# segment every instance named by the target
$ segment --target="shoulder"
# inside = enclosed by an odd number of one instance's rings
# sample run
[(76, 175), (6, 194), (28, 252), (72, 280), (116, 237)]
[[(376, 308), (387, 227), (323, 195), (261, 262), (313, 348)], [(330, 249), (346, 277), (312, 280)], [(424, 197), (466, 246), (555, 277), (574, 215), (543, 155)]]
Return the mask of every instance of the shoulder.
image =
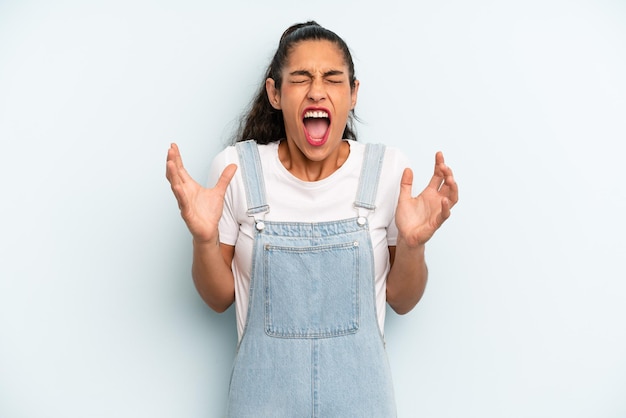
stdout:
[(401, 178), (404, 170), (410, 166), (409, 160), (406, 156), (400, 149), (393, 147), (386, 147), (385, 155), (381, 175), (381, 181), (386, 183), (388, 187), (399, 187)]
[(228, 146), (223, 149), (215, 155), (212, 161), (212, 166), (215, 166), (223, 168), (229, 164), (238, 162), (237, 153), (235, 146)]
[[(402, 173), (405, 168), (409, 167), (409, 160), (403, 152), (399, 148), (387, 146), (383, 144), (385, 148), (383, 164), (383, 175), (393, 175), (393, 173)], [(366, 143), (363, 143), (354, 141), (350, 141), (351, 145), (351, 152), (354, 152), (356, 156), (362, 157), (365, 153)]]
[[(230, 145), (225, 148), (216, 155), (213, 160), (212, 165), (217, 166), (223, 168), (230, 164), (239, 164), (239, 157), (237, 147), (236, 145)], [(257, 144), (258, 151), (261, 159), (276, 152), (276, 148), (278, 147), (278, 143), (274, 142), (267, 144)]]
[[(400, 149), (396, 147), (392, 147), (388, 146), (383, 143), (378, 143), (384, 145), (385, 149), (385, 163), (392, 163), (408, 164), (408, 160), (405, 155)], [(364, 155), (367, 143), (360, 142), (349, 140), (351, 148), (351, 152), (353, 152), (357, 155)]]
[(391, 147), (387, 146), (385, 153), (385, 163), (390, 164), (394, 166), (401, 166), (402, 170), (407, 167), (408, 167), (409, 161), (405, 154), (399, 149), (395, 147)]

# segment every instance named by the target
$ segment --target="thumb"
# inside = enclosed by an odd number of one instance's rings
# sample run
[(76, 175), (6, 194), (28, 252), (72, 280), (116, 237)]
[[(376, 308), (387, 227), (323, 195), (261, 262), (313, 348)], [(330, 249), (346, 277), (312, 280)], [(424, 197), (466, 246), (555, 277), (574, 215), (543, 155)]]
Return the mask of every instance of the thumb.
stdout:
[(411, 199), (412, 195), (413, 171), (409, 168), (405, 168), (402, 175), (400, 188), (400, 192), (399, 199)]
[(234, 164), (229, 164), (223, 171), (214, 188), (225, 194), (226, 190), (232, 179), (238, 167)]

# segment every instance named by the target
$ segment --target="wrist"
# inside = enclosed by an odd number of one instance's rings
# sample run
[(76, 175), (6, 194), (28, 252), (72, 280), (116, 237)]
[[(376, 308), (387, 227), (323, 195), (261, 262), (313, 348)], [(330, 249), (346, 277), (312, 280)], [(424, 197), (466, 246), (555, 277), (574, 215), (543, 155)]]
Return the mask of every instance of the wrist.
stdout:
[(424, 240), (423, 242), (417, 239), (411, 239), (404, 237), (400, 235), (397, 241), (397, 247), (401, 247), (412, 252), (421, 253), (425, 253), (425, 246), (426, 242)]
[(204, 249), (211, 247), (215, 247), (219, 248), (220, 243), (219, 234), (214, 237), (210, 238), (206, 238), (193, 237), (192, 241), (193, 245), (195, 248)]

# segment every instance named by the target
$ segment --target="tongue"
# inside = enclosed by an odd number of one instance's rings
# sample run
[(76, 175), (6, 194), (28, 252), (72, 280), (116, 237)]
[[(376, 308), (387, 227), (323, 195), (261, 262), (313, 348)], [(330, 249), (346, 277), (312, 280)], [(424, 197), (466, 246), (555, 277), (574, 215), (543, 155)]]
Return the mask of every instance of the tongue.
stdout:
[(328, 120), (324, 118), (307, 118), (304, 122), (307, 131), (311, 138), (319, 139), (323, 138), (325, 134), (329, 124)]

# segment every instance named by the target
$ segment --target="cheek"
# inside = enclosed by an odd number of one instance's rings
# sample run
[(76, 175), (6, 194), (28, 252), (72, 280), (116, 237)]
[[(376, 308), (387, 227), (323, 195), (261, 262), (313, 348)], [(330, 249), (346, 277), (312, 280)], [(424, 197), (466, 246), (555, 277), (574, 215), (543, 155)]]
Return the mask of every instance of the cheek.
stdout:
[(288, 105), (284, 107), (283, 108), (283, 117), (286, 123), (295, 124), (299, 122), (300, 122), (300, 116), (298, 115), (296, 110), (292, 107)]
[(297, 114), (297, 110), (294, 110), (294, 107), (288, 105), (284, 106), (282, 111), (285, 128), (293, 133), (297, 131), (301, 130), (302, 121), (300, 115)]
[(297, 112), (298, 106), (298, 101), (291, 95), (287, 94), (283, 94), (281, 97), (280, 101), (282, 106), (281, 107), (284, 115), (290, 114), (288, 115), (294, 114)]

